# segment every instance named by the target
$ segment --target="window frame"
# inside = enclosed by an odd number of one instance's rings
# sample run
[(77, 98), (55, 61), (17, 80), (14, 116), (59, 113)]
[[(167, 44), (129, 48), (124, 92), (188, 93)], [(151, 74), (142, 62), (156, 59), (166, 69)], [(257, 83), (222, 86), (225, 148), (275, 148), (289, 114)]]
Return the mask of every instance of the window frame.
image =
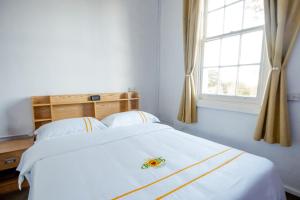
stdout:
[[(231, 3), (220, 8), (214, 9), (208, 12), (208, 1), (210, 0), (205, 0), (202, 7), (201, 27), (200, 52), (200, 64), (198, 74), (198, 81), (197, 85), (199, 86), (198, 91), (198, 107), (204, 107), (213, 108), (226, 110), (250, 113), (257, 114), (261, 105), (264, 90), (266, 83), (265, 84), (268, 71), (266, 65), (267, 67), (267, 54), (265, 42), (265, 25), (261, 25), (244, 29), (210, 37), (206, 38), (207, 21), (208, 13), (211, 12), (228, 7), (229, 6), (246, 0), (239, 0), (235, 2)], [(203, 69), (205, 68), (203, 63), (204, 59), (204, 48), (205, 42), (228, 37), (236, 35), (240, 35), (239, 54), (238, 60), (240, 60), (241, 53), (241, 36), (246, 33), (249, 33), (260, 30), (263, 31), (263, 38), (262, 43), (261, 58), (260, 63), (255, 63), (260, 65), (258, 84), (256, 97), (249, 97), (230, 95), (208, 94), (204, 94), (202, 91), (203, 73)], [(223, 29), (225, 22), (223, 19)], [(243, 66), (239, 64), (233, 66)], [(222, 68), (222, 66), (218, 66), (218, 69)], [(218, 78), (218, 87), (220, 81)], [(243, 7), (245, 10), (245, 2)], [(243, 13), (243, 20), (244, 18), (244, 11)], [(248, 65), (254, 65), (252, 64), (245, 64)], [(236, 81), (238, 82), (238, 76)]]

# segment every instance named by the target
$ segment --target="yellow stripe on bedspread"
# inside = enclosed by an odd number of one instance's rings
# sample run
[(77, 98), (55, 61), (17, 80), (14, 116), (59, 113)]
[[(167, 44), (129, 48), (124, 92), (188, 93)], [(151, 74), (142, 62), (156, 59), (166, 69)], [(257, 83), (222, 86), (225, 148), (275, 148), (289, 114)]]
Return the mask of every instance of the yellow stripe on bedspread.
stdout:
[(89, 130), (89, 129), (85, 118), (83, 118), (83, 120), (85, 124), (86, 131), (88, 134)]
[(143, 123), (146, 123), (148, 121), (146, 116), (145, 116), (144, 112), (140, 111), (141, 116), (143, 117), (145, 122)]
[(89, 117), (87, 118), (89, 123), (90, 128), (90, 132), (92, 132), (93, 128), (92, 129), (92, 124)]
[(214, 168), (204, 173), (182, 185), (156, 198), (156, 200), (161, 200), (166, 197), (185, 187), (202, 178), (223, 167), (228, 164), (234, 160), (235, 160), (241, 156), (244, 152), (239, 153), (237, 156), (235, 156), (232, 158), (228, 160), (227, 160), (221, 164)]
[(229, 148), (222, 151), (207, 157), (203, 159), (202, 160), (192, 164), (188, 166), (178, 170), (170, 174), (159, 179), (155, 181), (145, 185), (132, 190), (116, 197), (111, 200), (117, 200), (127, 196), (144, 189), (149, 187), (160, 182), (169, 178), (184, 171), (201, 164), (205, 162), (226, 152), (232, 149), (230, 148)]
[(142, 123), (145, 123), (146, 122), (144, 117), (141, 111), (136, 112), (138, 113), (140, 118), (142, 121)]

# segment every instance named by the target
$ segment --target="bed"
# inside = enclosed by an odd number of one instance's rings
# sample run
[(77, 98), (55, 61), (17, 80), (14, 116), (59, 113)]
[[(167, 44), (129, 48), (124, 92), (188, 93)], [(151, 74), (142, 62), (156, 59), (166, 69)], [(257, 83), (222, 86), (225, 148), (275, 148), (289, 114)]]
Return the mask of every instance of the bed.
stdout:
[(39, 142), (35, 144), (23, 154), (18, 170), (20, 171), (19, 184), (26, 178), (30, 185), (29, 199), (34, 200), (83, 200), (104, 200), (108, 199), (121, 200), (143, 200), (154, 199), (191, 200), (195, 199), (216, 200), (284, 200), (285, 196), (282, 184), (272, 162), (264, 158), (260, 157), (179, 131), (169, 126), (157, 123), (144, 123), (140, 124), (104, 129), (92, 134), (78, 134)]

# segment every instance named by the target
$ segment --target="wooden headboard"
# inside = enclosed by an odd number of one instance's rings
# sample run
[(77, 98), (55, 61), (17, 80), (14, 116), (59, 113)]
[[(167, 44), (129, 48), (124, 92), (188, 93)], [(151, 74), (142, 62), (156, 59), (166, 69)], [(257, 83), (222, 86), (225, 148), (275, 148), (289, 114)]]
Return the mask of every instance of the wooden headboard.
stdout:
[[(128, 111), (133, 110), (138, 110), (140, 105), (139, 101), (140, 99), (138, 92), (126, 92), (122, 93), (107, 93), (93, 94), (71, 95), (40, 96), (36, 96), (32, 97), (33, 121), (35, 129), (39, 128), (41, 126), (50, 122), (62, 119), (72, 118), (79, 117), (94, 117), (100, 120), (109, 115), (115, 113)], [(93, 95), (100, 95), (101, 99), (98, 101), (91, 101), (89, 97)]]

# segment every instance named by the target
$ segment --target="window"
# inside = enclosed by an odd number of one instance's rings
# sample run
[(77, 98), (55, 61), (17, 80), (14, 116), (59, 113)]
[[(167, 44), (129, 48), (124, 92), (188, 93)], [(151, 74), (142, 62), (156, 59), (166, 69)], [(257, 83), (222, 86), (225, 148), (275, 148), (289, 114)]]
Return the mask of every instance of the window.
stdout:
[(261, 78), (263, 61), (264, 17), (263, 0), (205, 0), (203, 37), (201, 43), (202, 54), (201, 61), (201, 96), (206, 98), (229, 99), (237, 99), (245, 101), (257, 100), (259, 96), (259, 91), (262, 83)]

